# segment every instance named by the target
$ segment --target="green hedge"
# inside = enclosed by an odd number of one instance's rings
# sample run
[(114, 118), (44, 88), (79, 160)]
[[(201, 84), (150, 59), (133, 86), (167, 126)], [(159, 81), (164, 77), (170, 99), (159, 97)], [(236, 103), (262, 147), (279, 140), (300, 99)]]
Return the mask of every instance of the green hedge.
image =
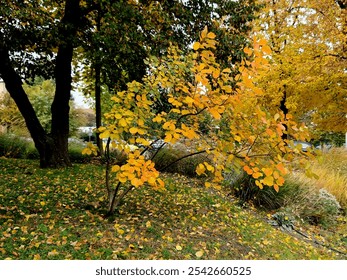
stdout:
[[(10, 158), (33, 159), (39, 159), (39, 154), (33, 142), (24, 138), (15, 135), (9, 134), (0, 134), (0, 156)], [(88, 155), (82, 155), (82, 151), (85, 146), (81, 143), (69, 143), (69, 152), (70, 160), (75, 163), (86, 163), (91, 161), (92, 157)]]

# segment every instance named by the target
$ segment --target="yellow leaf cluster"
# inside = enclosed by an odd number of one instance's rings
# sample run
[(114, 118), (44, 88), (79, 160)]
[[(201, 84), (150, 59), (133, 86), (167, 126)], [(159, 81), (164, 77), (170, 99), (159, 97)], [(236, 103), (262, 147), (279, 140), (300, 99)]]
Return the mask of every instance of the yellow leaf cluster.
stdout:
[(85, 154), (88, 155), (97, 155), (98, 148), (90, 142), (88, 142), (86, 147), (82, 150), (82, 154), (85, 155)]
[(146, 160), (143, 155), (142, 156), (138, 150), (128, 154), (129, 157), (126, 164), (120, 165), (114, 165), (111, 170), (111, 171), (116, 173), (116, 177), (119, 182), (123, 183), (130, 182), (131, 186), (137, 187), (141, 186), (147, 183), (153, 187), (158, 189), (164, 187), (164, 183), (159, 177), (159, 173), (154, 167), (154, 163), (150, 160)]

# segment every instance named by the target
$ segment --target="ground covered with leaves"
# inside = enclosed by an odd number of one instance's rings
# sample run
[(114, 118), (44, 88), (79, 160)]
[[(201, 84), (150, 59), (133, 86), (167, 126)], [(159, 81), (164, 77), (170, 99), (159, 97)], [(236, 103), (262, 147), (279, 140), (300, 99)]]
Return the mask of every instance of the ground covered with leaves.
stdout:
[[(306, 237), (294, 232), (286, 232), (269, 224), (272, 214), (256, 211), (250, 207), (245, 209), (238, 206), (236, 200), (221, 193), (204, 188), (204, 183), (198, 180), (177, 175), (164, 175), (166, 191), (155, 191), (147, 187), (135, 189), (125, 200), (118, 212), (111, 218), (104, 218), (106, 206), (103, 173), (103, 167), (96, 165), (74, 165), (71, 169), (49, 170), (41, 170), (36, 161), (0, 158), (0, 259), (345, 259), (346, 256), (336, 251), (346, 251), (346, 241), (343, 234), (347, 231), (346, 220), (342, 219), (333, 231), (322, 231), (313, 227), (301, 228)], [(339, 250), (334, 251), (331, 247)]]

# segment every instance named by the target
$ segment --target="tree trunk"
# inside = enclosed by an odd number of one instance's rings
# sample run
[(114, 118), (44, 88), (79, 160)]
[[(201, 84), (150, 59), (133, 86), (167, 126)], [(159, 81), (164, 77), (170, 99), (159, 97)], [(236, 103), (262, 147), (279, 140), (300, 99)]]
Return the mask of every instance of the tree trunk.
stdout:
[[(288, 109), (286, 105), (287, 95), (287, 88), (285, 84), (284, 87), (283, 95), (282, 99), (280, 103), (280, 109), (283, 113), (286, 120), (286, 116), (288, 113)], [(283, 124), (283, 125), (285, 129), (284, 134), (283, 132), (282, 138), (283, 140), (287, 140), (288, 138), (288, 128), (286, 124)]]
[(27, 127), (29, 131), (34, 142), (35, 146), (39, 153), (40, 157), (40, 166), (43, 167), (54, 166), (55, 164), (56, 154), (57, 150), (54, 146), (54, 142), (52, 138), (47, 135), (38, 119), (34, 110), (22, 86), (22, 82), (20, 77), (15, 71), (11, 64), (9, 56), (9, 52), (4, 48), (0, 46), (0, 77), (4, 80), (7, 90), (15, 102), (25, 121)]
[(10, 61), (9, 52), (5, 47), (2, 47), (0, 41), (0, 75), (4, 81), (7, 89), (17, 105), (25, 120), (28, 129), (33, 139), (40, 156), (40, 166), (44, 168), (47, 167), (63, 167), (71, 165), (68, 153), (69, 119), (69, 105), (72, 79), (71, 74), (72, 67), (71, 65), (75, 38), (78, 28), (82, 23), (82, 16), (79, 4), (79, 0), (66, 0), (64, 15), (61, 21), (59, 31), (59, 43), (55, 70), (56, 90), (54, 99), (51, 107), (52, 119), (52, 124), (51, 133), (47, 134), (40, 123), (32, 106), (22, 86), (22, 82), (20, 77), (15, 71)]
[[(99, 62), (97, 62), (95, 66), (95, 98), (96, 118), (96, 128), (98, 128), (102, 125), (102, 121), (101, 114), (102, 116), (101, 105), (101, 78), (100, 80), (101, 71)], [(100, 155), (103, 155), (103, 147), (102, 138), (101, 140), (99, 136), (100, 135), (97, 131), (96, 136), (96, 140)]]
[[(98, 53), (95, 59), (95, 64), (94, 68), (95, 72), (95, 102), (96, 122), (96, 128), (99, 128), (102, 124), (102, 120), (101, 99), (101, 64), (99, 55)], [(103, 155), (103, 143), (99, 136), (101, 134), (97, 132), (96, 135), (96, 140), (100, 155)], [(101, 24), (101, 12), (99, 8), (97, 18), (96, 31), (99, 32), (101, 28), (100, 26)], [(96, 51), (99, 52), (99, 49)]]

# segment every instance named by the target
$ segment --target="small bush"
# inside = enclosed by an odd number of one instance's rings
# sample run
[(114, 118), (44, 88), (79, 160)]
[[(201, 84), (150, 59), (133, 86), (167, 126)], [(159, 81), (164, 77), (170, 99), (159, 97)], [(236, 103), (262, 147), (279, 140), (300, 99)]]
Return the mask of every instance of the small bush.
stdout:
[(337, 215), (340, 213), (341, 206), (334, 196), (324, 189), (318, 189), (311, 185), (305, 184), (290, 177), (287, 178), (285, 184), (280, 189), (278, 193), (272, 188), (266, 186), (262, 189), (255, 185), (254, 179), (250, 176), (246, 174), (242, 174), (230, 187), (233, 195), (239, 198), (241, 204), (248, 202), (261, 209), (270, 210), (282, 209), (287, 215), (293, 216), (299, 219), (312, 224), (319, 224), (328, 226), (333, 225)]
[(301, 191), (298, 196), (293, 197), (289, 197), (285, 207), (288, 211), (292, 213), (297, 217), (311, 224), (329, 226), (334, 225), (336, 219), (340, 212), (341, 208), (339, 203), (334, 196), (324, 189), (317, 189), (316, 187), (308, 185), (301, 185)]
[(294, 179), (299, 181), (303, 184), (314, 186), (318, 189), (326, 189), (330, 193), (335, 196), (341, 206), (347, 211), (347, 149), (343, 148), (333, 148), (328, 151), (322, 153), (322, 156), (312, 161), (311, 166), (312, 172), (318, 176), (318, 179), (314, 178), (309, 178), (305, 176), (304, 172), (297, 172)]
[(1, 134), (0, 137), (0, 156), (2, 156), (12, 158), (25, 158), (26, 156), (28, 145), (28, 141), (20, 137), (9, 134)]
[(235, 196), (240, 199), (240, 204), (250, 203), (259, 208), (267, 210), (272, 210), (277, 209), (285, 205), (286, 198), (288, 195), (288, 193), (294, 193), (290, 195), (294, 195), (297, 191), (296, 186), (282, 187), (278, 193), (271, 187), (265, 187), (261, 190), (255, 183), (255, 179), (245, 173), (242, 173), (238, 176), (225, 176), (229, 179), (223, 184), (228, 186), (231, 190), (231, 194)]
[[(34, 159), (36, 160), (40, 158), (37, 150), (33, 142), (14, 135), (2, 134), (0, 136), (0, 156), (11, 158)], [(69, 154), (71, 162), (78, 163), (85, 163), (90, 162), (91, 156), (86, 155), (82, 155), (82, 151), (84, 148), (84, 144), (78, 143), (73, 142), (69, 144)]]
[[(208, 157), (204, 154), (200, 154), (183, 158), (185, 156), (189, 154), (189, 152), (183, 148), (176, 145), (174, 146), (164, 147), (161, 149), (159, 151), (153, 159), (156, 169), (171, 173), (176, 173), (181, 174), (186, 176), (195, 177), (197, 176), (196, 171), (195, 172), (197, 166), (205, 161), (209, 162)], [(177, 161), (179, 159), (182, 160)], [(174, 163), (176, 161), (178, 162)]]

